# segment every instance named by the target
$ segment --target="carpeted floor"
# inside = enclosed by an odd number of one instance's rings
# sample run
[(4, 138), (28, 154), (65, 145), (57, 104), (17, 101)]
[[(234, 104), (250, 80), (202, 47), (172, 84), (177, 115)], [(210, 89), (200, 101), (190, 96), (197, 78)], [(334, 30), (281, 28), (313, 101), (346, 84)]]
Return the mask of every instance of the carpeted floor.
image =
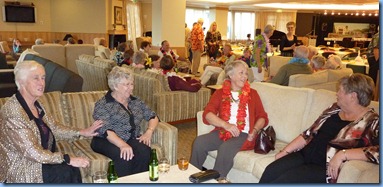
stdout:
[(178, 130), (178, 144), (177, 157), (179, 158), (181, 157), (185, 157), (189, 159), (191, 155), (191, 150), (192, 144), (196, 136), (197, 132), (196, 126), (196, 122), (195, 121), (193, 122), (178, 124), (174, 125)]

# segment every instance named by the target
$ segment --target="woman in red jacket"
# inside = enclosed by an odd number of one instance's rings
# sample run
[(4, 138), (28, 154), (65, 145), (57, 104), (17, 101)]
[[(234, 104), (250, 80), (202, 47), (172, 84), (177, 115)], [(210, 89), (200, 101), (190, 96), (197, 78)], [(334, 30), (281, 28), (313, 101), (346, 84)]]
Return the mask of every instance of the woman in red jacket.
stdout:
[(233, 165), (233, 159), (240, 150), (249, 150), (254, 148), (255, 142), (255, 138), (259, 130), (265, 127), (268, 123), (268, 119), (267, 114), (264, 110), (263, 105), (256, 90), (250, 88), (248, 81), (248, 66), (244, 61), (237, 60), (226, 65), (225, 69), (226, 79), (223, 84), (223, 88), (215, 91), (204, 111), (203, 116), (204, 123), (215, 126), (215, 129), (209, 133), (197, 137), (194, 142), (190, 163), (201, 170), (209, 151), (218, 150), (215, 164), (213, 169), (219, 172), (221, 177), (226, 177)]

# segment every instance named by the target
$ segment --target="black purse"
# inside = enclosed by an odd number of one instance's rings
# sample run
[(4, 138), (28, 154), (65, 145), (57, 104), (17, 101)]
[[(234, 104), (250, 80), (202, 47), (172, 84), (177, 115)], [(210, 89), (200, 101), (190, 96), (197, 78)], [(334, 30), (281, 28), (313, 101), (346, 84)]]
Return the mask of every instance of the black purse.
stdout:
[(273, 127), (271, 125), (264, 130), (265, 129), (261, 129), (255, 141), (254, 152), (257, 153), (262, 154), (266, 154), (272, 150), (275, 150), (275, 148), (276, 134)]
[(193, 183), (199, 183), (212, 179), (216, 179), (220, 177), (220, 174), (215, 170), (205, 170), (207, 171), (203, 171), (195, 173), (189, 176), (189, 180)]

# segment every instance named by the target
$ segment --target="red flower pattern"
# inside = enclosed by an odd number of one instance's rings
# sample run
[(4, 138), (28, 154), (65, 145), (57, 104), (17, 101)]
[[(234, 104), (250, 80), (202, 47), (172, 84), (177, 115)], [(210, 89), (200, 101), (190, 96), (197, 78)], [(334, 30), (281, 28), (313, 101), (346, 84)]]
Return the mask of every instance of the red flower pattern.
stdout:
[[(250, 86), (248, 82), (246, 82), (243, 87), (239, 94), (239, 101), (237, 114), (236, 119), (237, 117), (237, 121), (236, 125), (240, 132), (241, 131), (243, 130), (246, 124), (245, 119), (247, 115), (246, 112), (246, 107), (249, 101), (250, 97)], [(229, 80), (225, 80), (223, 84), (222, 106), (220, 115), (223, 120), (228, 121), (229, 121), (231, 112), (230, 110), (231, 108), (231, 101), (232, 103), (231, 94), (231, 81)], [(222, 128), (220, 131), (219, 138), (223, 140), (223, 141), (227, 141), (228, 139), (232, 138), (232, 134), (228, 131)]]

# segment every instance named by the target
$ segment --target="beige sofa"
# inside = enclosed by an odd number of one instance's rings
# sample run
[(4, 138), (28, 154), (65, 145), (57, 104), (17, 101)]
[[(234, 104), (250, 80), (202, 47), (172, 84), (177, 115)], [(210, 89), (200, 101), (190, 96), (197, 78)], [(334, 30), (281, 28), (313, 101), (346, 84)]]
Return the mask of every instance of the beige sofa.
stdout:
[[(93, 121), (92, 115), (93, 113), (95, 102), (105, 95), (106, 91), (100, 91), (96, 92), (78, 92), (68, 93), (54, 92), (46, 93), (39, 99), (45, 108), (53, 117), (56, 122), (67, 126), (71, 126), (79, 128), (84, 128), (90, 125)], [(100, 154), (93, 152), (90, 146), (91, 138), (83, 138), (81, 139), (74, 139), (69, 141), (57, 140), (57, 146), (59, 151), (72, 155), (87, 157), (91, 162), (90, 167), (80, 169), (83, 182), (92, 182), (91, 177), (94, 172), (102, 170), (107, 171), (108, 163), (110, 159)], [(164, 122), (160, 122), (153, 134), (151, 147), (156, 149), (157, 151), (158, 158), (168, 157), (172, 165), (176, 164), (178, 132), (177, 128)], [(6, 102), (7, 98), (0, 98), (0, 107)], [(143, 121), (141, 129), (146, 129), (148, 125), (146, 121)]]
[(315, 89), (323, 89), (336, 92), (337, 90), (337, 81), (341, 78), (345, 76), (349, 75), (353, 73), (353, 70), (350, 68), (343, 68), (339, 70), (325, 70), (316, 72), (312, 74), (299, 74), (291, 75), (289, 78), (289, 82), (288, 86), (295, 87), (303, 87)]
[(78, 74), (77, 66), (76, 65), (75, 60), (78, 59), (81, 54), (95, 55), (95, 46), (90, 44), (74, 44), (70, 45), (52, 44), (46, 44), (42, 45), (33, 45), (32, 48), (34, 51), (38, 52), (40, 56), (48, 59), (54, 62), (59, 64), (64, 67)]
[[(336, 101), (336, 93), (325, 90), (316, 90), (308, 88), (297, 88), (289, 87), (268, 83), (257, 83), (251, 83), (251, 87), (257, 90), (264, 106), (265, 111), (268, 113), (269, 121), (269, 125), (273, 126), (276, 132), (277, 141), (276, 142), (276, 149), (265, 155), (254, 153), (253, 150), (239, 152), (234, 159), (234, 165), (228, 175), (229, 180), (235, 183), (257, 183), (262, 175), (266, 166), (275, 160), (275, 155), (298, 135), (309, 127), (324, 110)], [(338, 183), (379, 183), (379, 165), (363, 161), (349, 161), (344, 164), (339, 176)], [(212, 126), (203, 124), (202, 119), (202, 112), (198, 112), (197, 117), (197, 135), (208, 133), (212, 130)], [(208, 169), (213, 168), (217, 151), (212, 151), (203, 165)], [(379, 103), (372, 101), (370, 106), (379, 112)]]

